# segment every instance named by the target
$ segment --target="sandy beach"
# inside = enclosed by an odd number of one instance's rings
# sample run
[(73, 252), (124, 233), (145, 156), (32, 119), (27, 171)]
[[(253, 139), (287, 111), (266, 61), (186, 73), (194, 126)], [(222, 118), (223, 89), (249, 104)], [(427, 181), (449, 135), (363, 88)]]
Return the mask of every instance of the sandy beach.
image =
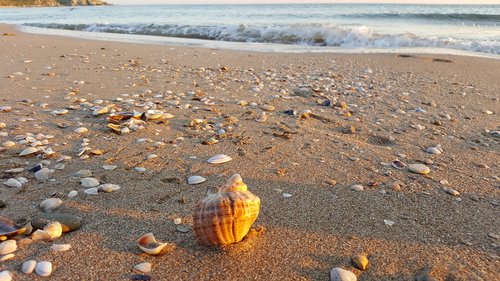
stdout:
[[(55, 212), (82, 217), (81, 227), (52, 241), (35, 241), (24, 235), (15, 236), (18, 247), (13, 258), (0, 263), (0, 271), (9, 270), (15, 280), (146, 280), (329, 280), (330, 271), (336, 267), (352, 271), (359, 280), (444, 280), (451, 281), (500, 280), (500, 168), (500, 60), (482, 58), (419, 54), (297, 54), (249, 52), (176, 46), (131, 44), (22, 33), (12, 25), (0, 25), (0, 39), (0, 122), (5, 123), (1, 137), (0, 167), (1, 183), (21, 177), (28, 179), (20, 188), (0, 184), (0, 216), (24, 224), (43, 212), (39, 203), (48, 198), (60, 198), (63, 202)], [(206, 247), (197, 243), (192, 229), (194, 205), (237, 172), (261, 202), (260, 214), (254, 225), (264, 229), (240, 243), (222, 247)], [(93, 115), (94, 109), (107, 106), (116, 110), (145, 112), (152, 109), (173, 115), (172, 119), (146, 120), (141, 129), (119, 134), (108, 128), (107, 114)], [(143, 253), (135, 243), (141, 235), (151, 232), (161, 241), (174, 244), (176, 248), (158, 257)], [(86, 195), (76, 172), (89, 169), (99, 182), (120, 185), (120, 190)], [(54, 269), (50, 277), (23, 274), (21, 267), (26, 260), (51, 261)], [(39, 148), (52, 149), (54, 154), (37, 152), (23, 157), (18, 155), (31, 144), (29, 134), (38, 135)], [(49, 180), (38, 179), (28, 169), (42, 162), (51, 172)], [(354, 267), (350, 259), (359, 255), (366, 256), (370, 263), (364, 271)], [(210, 165), (206, 160), (217, 154), (229, 155), (233, 161)], [(423, 164), (431, 170), (425, 175), (409, 171), (412, 164)], [(151, 273), (140, 273), (133, 266), (144, 261), (152, 264)], [(196, 185), (187, 184), (188, 176), (201, 175), (207, 181)], [(54, 244), (71, 244), (71, 249), (60, 253), (50, 248)], [(75, 198), (66, 197), (73, 189), (79, 193)], [(56, 115), (57, 109), (68, 109), (67, 114)], [(89, 132), (77, 133), (76, 128), (86, 128)], [(118, 166), (114, 170), (104, 169), (104, 165)], [(18, 173), (5, 172), (22, 167)]]

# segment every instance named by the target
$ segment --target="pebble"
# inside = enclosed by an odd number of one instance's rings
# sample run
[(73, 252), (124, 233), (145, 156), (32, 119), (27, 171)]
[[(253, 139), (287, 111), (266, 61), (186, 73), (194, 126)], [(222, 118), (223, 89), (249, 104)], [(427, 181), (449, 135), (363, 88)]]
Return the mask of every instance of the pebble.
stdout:
[(109, 171), (115, 170), (117, 167), (116, 165), (105, 165), (101, 167), (104, 168), (102, 169)]
[(74, 174), (75, 177), (87, 178), (92, 176), (92, 171), (85, 169), (83, 170), (81, 170)]
[(393, 221), (384, 219), (384, 223), (389, 226), (391, 226), (395, 224), (395, 222)]
[(360, 270), (365, 270), (367, 267), (369, 263), (369, 262), (366, 256), (362, 255), (358, 255), (351, 258), (351, 262), (354, 267)]
[(78, 194), (79, 193), (75, 190), (73, 190), (69, 192), (67, 196), (69, 198), (73, 198), (77, 196)]
[(48, 198), (50, 199), (45, 199), (45, 200), (41, 202), (40, 207), (42, 209), (46, 212), (50, 212), (56, 209), (61, 205), (63, 201), (61, 199), (57, 198)]
[(362, 185), (356, 184), (354, 186), (353, 184), (350, 188), (351, 190), (359, 192), (364, 191), (364, 187)]
[(330, 280), (333, 281), (357, 281), (357, 277), (356, 276), (353, 272), (339, 268), (333, 268), (331, 271), (330, 276)]
[(177, 225), (176, 228), (177, 231), (182, 233), (186, 233), (189, 232), (189, 228), (187, 226), (183, 225)]
[(461, 194), (456, 190), (451, 188), (447, 188), (443, 190), (445, 191), (444, 192), (450, 195), (454, 196), (458, 196)]
[(122, 188), (118, 185), (116, 184), (103, 184), (98, 187), (98, 190), (108, 193), (118, 190)]
[(49, 180), (51, 175), (53, 172), (54, 171), (47, 168), (43, 168), (41, 169), (35, 173), (35, 176), (38, 180), (43, 181)]
[(151, 271), (151, 263), (147, 262), (143, 262), (145, 263), (141, 263), (134, 266), (134, 270), (135, 269), (144, 273), (147, 273)]
[(195, 175), (193, 176), (188, 177), (187, 182), (188, 180), (188, 184), (193, 185), (202, 183), (206, 181), (206, 179), (204, 177)]
[(53, 269), (52, 267), (52, 263), (48, 261), (41, 261), (36, 264), (35, 269), (36, 274), (43, 277), (46, 277), (51, 275)]
[(5, 255), (13, 252), (17, 250), (17, 244), (16, 240), (7, 240), (1, 243), (0, 244), (0, 256), (3, 255)]
[(288, 198), (292, 197), (292, 194), (286, 193), (284, 193), (282, 194), (283, 198)]
[(98, 187), (90, 187), (92, 188), (85, 189), (83, 192), (88, 195), (97, 195), (99, 190)]
[(38, 215), (31, 219), (31, 224), (34, 229), (42, 229), (51, 221), (56, 221), (60, 223), (62, 227), (62, 232), (70, 232), (80, 228), (82, 223), (82, 219), (76, 216), (70, 214), (54, 213), (45, 213)]
[(21, 271), (26, 274), (31, 274), (34, 270), (36, 266), (37, 262), (34, 260), (27, 260), (29, 261), (25, 261), (22, 265)]
[(97, 179), (89, 177), (86, 177), (81, 179), (81, 183), (82, 187), (86, 188), (90, 188), (99, 186), (100, 184), (100, 183)]
[(178, 225), (182, 223), (182, 219), (181, 218), (178, 218), (174, 219), (174, 224), (177, 225)]
[(87, 128), (83, 127), (80, 127), (74, 130), (75, 133), (81, 133), (79, 134), (83, 133), (87, 133), (89, 130)]
[(15, 188), (19, 188), (22, 187), (22, 183), (15, 179), (11, 178), (9, 179), (5, 182), (3, 184), (9, 187)]
[(429, 173), (430, 172), (430, 168), (425, 165), (421, 164), (410, 164), (408, 167), (408, 168), (411, 172), (419, 174), (423, 174), (424, 175)]
[(0, 281), (12, 281), (12, 274), (9, 270), (5, 270), (0, 272)]

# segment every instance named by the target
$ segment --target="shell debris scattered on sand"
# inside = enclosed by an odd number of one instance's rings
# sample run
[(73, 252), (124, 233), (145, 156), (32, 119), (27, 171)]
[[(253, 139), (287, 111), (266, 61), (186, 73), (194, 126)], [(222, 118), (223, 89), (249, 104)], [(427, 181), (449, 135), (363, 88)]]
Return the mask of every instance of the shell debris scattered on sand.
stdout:
[(226, 245), (239, 242), (244, 238), (259, 215), (260, 205), (260, 199), (249, 191), (246, 185), (242, 180), (240, 174), (236, 174), (229, 178), (226, 184), (220, 187), (218, 193), (210, 195), (196, 204), (193, 216), (193, 228), (196, 238), (201, 244), (210, 245)]

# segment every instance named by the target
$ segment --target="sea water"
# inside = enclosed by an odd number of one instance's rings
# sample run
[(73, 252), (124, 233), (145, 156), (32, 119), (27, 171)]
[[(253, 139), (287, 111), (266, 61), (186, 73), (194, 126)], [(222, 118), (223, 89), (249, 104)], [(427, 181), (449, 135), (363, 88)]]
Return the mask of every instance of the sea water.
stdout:
[(500, 53), (500, 5), (447, 5), (371, 4), (243, 4), (241, 5), (169, 5), (23, 8), (0, 9), (0, 22), (20, 25), (27, 32), (55, 34), (88, 38), (142, 43), (194, 45), (250, 50), (305, 52), (335, 51), (344, 52), (376, 52), (418, 50), (422, 52), (438, 50), (442, 53), (456, 53), (461, 51), (465, 53), (487, 54), (497, 58)]

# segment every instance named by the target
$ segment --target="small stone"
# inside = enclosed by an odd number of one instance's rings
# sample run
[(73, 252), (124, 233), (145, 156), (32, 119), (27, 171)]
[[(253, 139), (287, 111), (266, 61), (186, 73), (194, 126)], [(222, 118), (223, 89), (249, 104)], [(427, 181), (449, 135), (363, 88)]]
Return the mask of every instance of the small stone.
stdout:
[(351, 258), (351, 262), (354, 267), (360, 270), (365, 270), (367, 267), (369, 262), (365, 255), (358, 255)]
[(56, 209), (61, 205), (63, 201), (61, 199), (57, 198), (48, 198), (50, 199), (45, 199), (45, 200), (41, 202), (40, 207), (42, 209), (46, 212), (50, 212)]
[(85, 189), (83, 192), (88, 195), (97, 195), (99, 190), (98, 187), (90, 187), (92, 188)]
[(384, 223), (389, 226), (391, 226), (395, 224), (395, 222), (393, 221), (384, 219)]
[(109, 171), (115, 170), (117, 167), (116, 165), (105, 165), (101, 167), (104, 168), (102, 169)]
[(82, 127), (75, 129), (74, 132), (77, 133), (84, 134), (82, 133), (87, 133), (89, 130), (88, 129), (84, 127)]
[(48, 261), (41, 261), (36, 264), (35, 269), (36, 274), (40, 275), (38, 276), (46, 277), (51, 275), (52, 271), (52, 263)]
[(34, 270), (37, 263), (35, 260), (27, 260), (29, 261), (25, 261), (22, 265), (22, 272), (26, 274), (31, 274)]
[(454, 196), (458, 196), (461, 194), (456, 190), (451, 188), (447, 188), (443, 190), (445, 191), (444, 192), (450, 195)]
[(73, 190), (69, 192), (67, 196), (69, 198), (73, 198), (77, 196), (78, 194), (79, 193), (75, 190)]
[(100, 183), (97, 179), (88, 177), (87, 178), (83, 178), (81, 179), (81, 183), (82, 187), (86, 188), (90, 188), (99, 186), (100, 184)]
[(12, 281), (12, 276), (13, 276), (11, 272), (9, 270), (5, 270), (0, 272), (0, 281)]
[(52, 175), (53, 172), (54, 171), (47, 168), (43, 168), (41, 169), (35, 173), (35, 176), (38, 180), (43, 181), (49, 180), (51, 175)]
[(150, 272), (152, 267), (151, 263), (145, 262), (143, 263), (141, 263), (134, 266), (134, 270), (135, 269), (141, 272), (146, 273)]
[(174, 219), (174, 224), (177, 225), (178, 225), (182, 223), (182, 219), (181, 218), (178, 218)]
[(337, 184), (337, 181), (333, 179), (330, 179), (325, 182), (328, 184), (334, 186)]
[(500, 239), (500, 235), (494, 233), (490, 233), (487, 235), (491, 238), (498, 240)]
[(282, 194), (283, 198), (288, 198), (292, 197), (292, 194), (286, 193), (284, 193)]
[(411, 172), (419, 174), (423, 174), (424, 175), (429, 173), (430, 172), (430, 168), (425, 165), (421, 164), (410, 164), (408, 167), (408, 168)]
[(138, 172), (145, 172), (146, 170), (146, 168), (140, 167), (135, 167), (134, 170)]
[(120, 189), (122, 188), (118, 185), (114, 184), (103, 184), (101, 185), (97, 188), (101, 191), (109, 193)]
[(34, 217), (31, 221), (31, 226), (32, 224), (33, 229), (42, 229), (51, 221), (56, 221), (60, 223), (62, 227), (62, 232), (68, 232), (73, 231), (81, 227), (82, 219), (76, 216), (68, 214), (56, 213), (45, 213)]
[(81, 170), (74, 174), (75, 177), (87, 178), (92, 176), (92, 171), (85, 169), (83, 170)]
[(186, 233), (189, 232), (189, 228), (187, 226), (183, 225), (177, 225), (176, 228), (177, 231), (182, 233)]
[(339, 268), (333, 268), (330, 274), (330, 280), (333, 281), (357, 281), (357, 277), (356, 276), (353, 272)]
[(22, 187), (22, 183), (15, 179), (11, 178), (9, 179), (5, 182), (3, 184), (9, 187), (15, 188), (19, 188)]
[(359, 192), (364, 191), (364, 187), (362, 185), (356, 184), (354, 186), (353, 184), (350, 188), (351, 190)]

